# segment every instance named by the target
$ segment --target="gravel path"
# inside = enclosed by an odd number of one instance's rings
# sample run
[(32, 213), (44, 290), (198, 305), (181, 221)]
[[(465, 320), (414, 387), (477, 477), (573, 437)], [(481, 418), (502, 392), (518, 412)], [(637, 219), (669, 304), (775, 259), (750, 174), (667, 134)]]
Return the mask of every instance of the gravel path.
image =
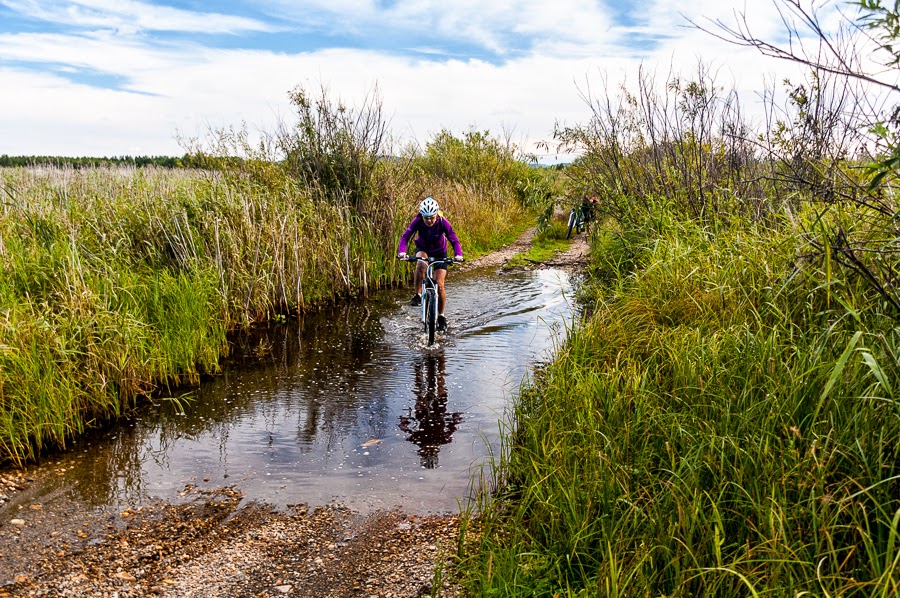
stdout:
[(81, 597), (137, 596), (226, 597), (306, 596), (327, 597), (364, 596), (395, 597), (433, 596), (435, 583), (441, 584), (440, 596), (451, 597), (463, 595), (452, 579), (458, 536), (458, 519), (455, 515), (417, 516), (395, 512), (380, 512), (366, 517), (336, 505), (311, 509), (299, 504), (282, 513), (260, 504), (243, 504), (241, 492), (231, 487), (209, 492), (187, 487), (179, 504), (161, 503), (118, 513), (86, 512), (64, 500), (30, 504), (29, 495), (43, 481), (31, 476), (17, 486), (23, 489), (0, 513), (0, 596)]
[[(0, 471), (0, 596), (136, 597), (141, 596), (218, 597), (247, 596), (385, 597), (464, 596), (456, 582), (455, 557), (459, 540), (459, 519), (453, 514), (418, 516), (392, 511), (363, 516), (337, 505), (312, 509), (300, 504), (282, 512), (260, 504), (246, 504), (238, 487), (228, 487), (209, 492), (189, 485), (173, 500), (117, 513), (89, 509), (69, 499), (63, 490), (49, 491), (50, 481), (64, 476), (68, 465), (64, 454), (60, 460), (17, 470)], [(462, 269), (504, 266), (512, 256), (528, 248), (534, 232), (530, 230), (514, 243), (490, 254), (458, 266)], [(569, 250), (536, 267), (581, 268), (586, 262), (588, 244), (583, 234), (575, 239)]]
[[(514, 242), (491, 253), (453, 267), (459, 271), (466, 271), (477, 268), (498, 267), (503, 269), (513, 256), (526, 250), (530, 247), (536, 229), (530, 228)], [(583, 269), (587, 264), (589, 245), (587, 235), (581, 234), (574, 237), (570, 246), (566, 251), (558, 254), (551, 260), (546, 262), (533, 264), (533, 268)]]

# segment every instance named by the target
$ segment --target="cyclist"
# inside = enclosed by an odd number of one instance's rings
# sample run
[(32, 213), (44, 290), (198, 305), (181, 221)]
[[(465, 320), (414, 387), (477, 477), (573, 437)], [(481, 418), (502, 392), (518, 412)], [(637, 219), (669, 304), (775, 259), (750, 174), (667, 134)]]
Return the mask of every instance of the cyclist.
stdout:
[[(441, 215), (439, 205), (433, 197), (429, 196), (422, 200), (419, 205), (418, 213), (401, 236), (398, 246), (398, 258), (406, 259), (408, 242), (415, 236), (416, 257), (442, 259), (447, 257), (447, 240), (451, 244), (457, 261), (463, 261), (463, 254), (460, 242), (449, 221)], [(444, 315), (446, 303), (445, 283), (447, 264), (437, 264), (433, 270), (438, 289), (438, 313), (437, 324), (438, 330), (446, 330), (447, 324)], [(417, 263), (414, 280), (415, 294), (409, 303), (414, 306), (421, 305), (421, 289), (426, 270), (426, 263), (421, 261)]]
[(581, 207), (583, 216), (583, 220), (586, 225), (594, 219), (594, 213), (599, 204), (599, 202), (595, 195), (590, 196), (585, 195), (582, 199)]

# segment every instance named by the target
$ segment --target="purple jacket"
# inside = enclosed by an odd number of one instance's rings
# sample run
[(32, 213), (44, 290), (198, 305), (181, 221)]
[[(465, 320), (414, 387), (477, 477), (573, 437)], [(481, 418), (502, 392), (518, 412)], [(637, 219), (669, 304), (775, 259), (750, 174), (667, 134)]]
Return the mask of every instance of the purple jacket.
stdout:
[(420, 214), (417, 214), (400, 238), (398, 253), (407, 253), (407, 246), (413, 235), (417, 234), (415, 241), (417, 251), (423, 251), (431, 257), (440, 254), (447, 255), (447, 240), (449, 240), (457, 256), (463, 254), (459, 240), (450, 223), (445, 217), (439, 215), (435, 224), (430, 227), (425, 224)]

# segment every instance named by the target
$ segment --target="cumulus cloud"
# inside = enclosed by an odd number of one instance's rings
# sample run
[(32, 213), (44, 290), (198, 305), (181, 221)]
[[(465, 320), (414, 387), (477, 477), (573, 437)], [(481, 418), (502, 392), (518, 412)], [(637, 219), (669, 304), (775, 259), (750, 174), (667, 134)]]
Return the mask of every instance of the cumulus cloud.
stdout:
[(0, 4), (21, 15), (33, 19), (70, 27), (99, 28), (131, 33), (146, 31), (190, 32), (211, 34), (218, 33), (236, 33), (250, 31), (272, 31), (273, 27), (254, 19), (215, 13), (197, 12), (146, 3), (135, 0), (55, 0), (39, 2), (32, 0), (1, 0)]
[[(0, 153), (21, 154), (118, 155), (128, 153), (178, 154), (177, 132), (193, 134), (207, 127), (247, 124), (267, 131), (292, 111), (286, 93), (297, 84), (316, 87), (321, 83), (349, 105), (361, 100), (377, 86), (396, 134), (423, 142), (442, 128), (509, 130), (528, 143), (549, 139), (556, 121), (571, 124), (586, 121), (590, 114), (581, 93), (603, 93), (604, 80), (614, 88), (621, 81), (635, 81), (638, 65), (657, 70), (661, 80), (671, 71), (694, 74), (699, 60), (710, 61), (723, 86), (730, 87), (733, 81), (750, 96), (762, 86), (766, 75), (787, 68), (750, 50), (737, 48), (690, 27), (678, 13), (724, 18), (745, 6), (742, 0), (651, 0), (625, 21), (605, 4), (587, 0), (504, 0), (499, 2), (410, 0), (392, 3), (340, 0), (280, 3), (276, 0), (253, 5), (262, 14), (278, 15), (280, 26), (337, 29), (366, 31), (354, 43), (299, 52), (264, 46), (265, 36), (254, 36), (255, 47), (216, 47), (203, 36), (155, 36), (152, 31), (217, 30), (230, 33), (266, 31), (275, 27), (271, 23), (221, 14), (197, 13), (135, 1), (87, 0), (36, 3), (25, 0), (0, 0), (0, 6), (22, 18), (62, 22), (68, 10), (73, 27), (0, 34), (0, 86), (15, 92), (0, 94)], [(760, 24), (762, 34), (775, 34), (778, 16), (762, 6), (747, 9)], [(366, 49), (366, 36), (379, 31), (391, 38), (389, 46)], [(469, 55), (451, 52), (455, 44), (474, 45), (485, 51)], [(402, 52), (413, 45), (432, 54)]]
[(270, 13), (295, 22), (301, 27), (311, 22), (334, 33), (350, 31), (358, 35), (382, 35), (388, 32), (398, 37), (400, 47), (403, 39), (426, 40), (426, 47), (439, 48), (448, 43), (454, 44), (464, 43), (476, 46), (502, 57), (528, 50), (534, 43), (545, 40), (585, 44), (591, 44), (608, 35), (614, 24), (614, 18), (604, 4), (591, 0), (557, 0), (553, 3), (542, 0), (500, 0), (488, 2), (481, 0), (413, 0), (391, 3), (358, 2), (346, 0), (331, 2), (312, 0), (297, 2), (270, 0), (264, 4)]

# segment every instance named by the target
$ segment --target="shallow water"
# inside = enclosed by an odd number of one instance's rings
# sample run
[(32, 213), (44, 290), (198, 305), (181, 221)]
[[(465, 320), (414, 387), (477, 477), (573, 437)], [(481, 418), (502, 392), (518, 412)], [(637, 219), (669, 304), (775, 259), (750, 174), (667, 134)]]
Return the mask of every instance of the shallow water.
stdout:
[(277, 505), (341, 502), (361, 511), (397, 507), (412, 513), (455, 511), (470, 497), (472, 476), (499, 448), (501, 427), (508, 421), (506, 409), (532, 366), (548, 357), (572, 316), (571, 294), (574, 282), (566, 272), (551, 270), (506, 274), (483, 270), (464, 274), (452, 272), (448, 280), (450, 330), (427, 348), (418, 309), (407, 306), (410, 290), (380, 292), (370, 300), (332, 308), (241, 339), (221, 374), (204, 381), (191, 393), (184, 414), (165, 401), (97, 437), (83, 441), (69, 454), (70, 468), (48, 492), (61, 492), (95, 507), (129, 508), (157, 500), (174, 500), (187, 484), (210, 489), (234, 484), (250, 499)]

